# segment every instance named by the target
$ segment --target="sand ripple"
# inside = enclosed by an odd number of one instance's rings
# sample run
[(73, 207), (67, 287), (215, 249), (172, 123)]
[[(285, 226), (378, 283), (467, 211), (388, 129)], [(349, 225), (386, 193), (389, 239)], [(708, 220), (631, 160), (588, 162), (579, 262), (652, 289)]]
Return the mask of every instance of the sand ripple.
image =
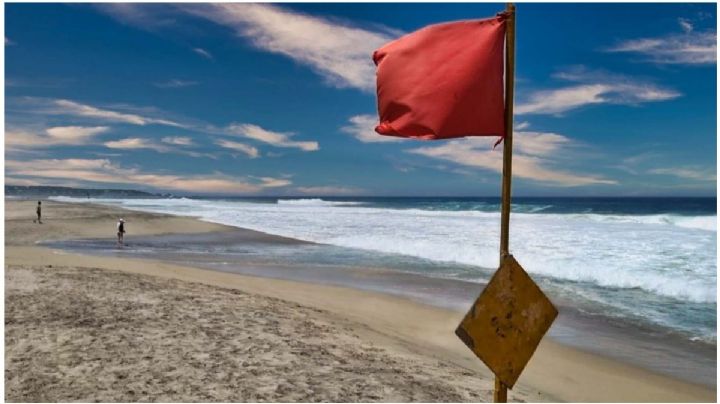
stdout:
[(10, 265), (6, 269), (6, 307), (5, 388), (7, 401), (331, 401), (335, 402), (360, 401), (482, 401), (490, 399), (489, 383), (480, 383), (474, 372), (418, 355), (395, 352), (362, 341), (345, 321), (337, 321), (327, 312), (272, 298), (206, 285), (91, 268)]

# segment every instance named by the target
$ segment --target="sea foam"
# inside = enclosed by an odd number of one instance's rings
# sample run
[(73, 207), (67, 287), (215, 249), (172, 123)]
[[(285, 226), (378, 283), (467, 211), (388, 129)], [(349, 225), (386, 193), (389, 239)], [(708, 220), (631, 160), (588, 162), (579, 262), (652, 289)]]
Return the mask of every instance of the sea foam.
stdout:
[(345, 206), (360, 205), (363, 203), (352, 201), (329, 201), (317, 198), (310, 198), (308, 199), (279, 199), (277, 202), (278, 205), (305, 206)]
[[(530, 273), (557, 280), (587, 284), (602, 288), (635, 289), (677, 300), (713, 304), (716, 300), (716, 216), (565, 214), (544, 214), (541, 209), (534, 213), (517, 213), (512, 215), (511, 248)], [(232, 201), (181, 199), (126, 199), (122, 200), (94, 200), (134, 209), (199, 217), (205, 220), (318, 243), (412, 256), (438, 262), (456, 263), (494, 269), (498, 264), (499, 213), (483, 211), (451, 211), (416, 209), (395, 209), (364, 206), (362, 202), (309, 199), (280, 200), (275, 203), (251, 203)], [(76, 199), (59, 197), (60, 201), (72, 201)]]

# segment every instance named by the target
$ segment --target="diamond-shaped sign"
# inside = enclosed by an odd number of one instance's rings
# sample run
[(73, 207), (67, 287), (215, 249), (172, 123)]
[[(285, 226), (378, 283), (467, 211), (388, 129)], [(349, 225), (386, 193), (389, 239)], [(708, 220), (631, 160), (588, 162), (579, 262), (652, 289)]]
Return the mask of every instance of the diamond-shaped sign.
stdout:
[(557, 310), (546, 296), (511, 255), (503, 259), (500, 267), (477, 299), (456, 330), (458, 336), (495, 374), (507, 387), (512, 388), (544, 335), (558, 314)]

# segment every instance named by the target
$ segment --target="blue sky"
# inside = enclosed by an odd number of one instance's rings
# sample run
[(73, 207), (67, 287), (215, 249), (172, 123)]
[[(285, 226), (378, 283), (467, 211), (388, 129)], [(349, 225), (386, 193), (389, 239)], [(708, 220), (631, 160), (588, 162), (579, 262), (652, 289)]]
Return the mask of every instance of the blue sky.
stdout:
[[(371, 52), (385, 43), (429, 24), (454, 20), (490, 17), (505, 7), (501, 4), (100, 4), (5, 4), (6, 183), (129, 188), (185, 194), (288, 195), (499, 195), (501, 148), (492, 151), (493, 138), (426, 141), (385, 138), (372, 132), (377, 118)], [(632, 196), (716, 195), (716, 8), (714, 4), (518, 4), (517, 67), (513, 194), (517, 195)]]

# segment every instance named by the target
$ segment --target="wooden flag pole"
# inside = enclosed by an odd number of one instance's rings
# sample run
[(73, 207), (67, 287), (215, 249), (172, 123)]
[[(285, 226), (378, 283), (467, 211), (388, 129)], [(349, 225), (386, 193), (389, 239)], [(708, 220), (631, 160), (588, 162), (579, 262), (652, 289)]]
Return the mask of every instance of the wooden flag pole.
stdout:
[(502, 199), (501, 224), (500, 256), (501, 260), (509, 253), (509, 220), (511, 200), (512, 153), (513, 137), (513, 110), (514, 88), (515, 52), (515, 5), (508, 2), (507, 7), (508, 16), (506, 22), (506, 44), (505, 83), (505, 135), (503, 143)]
[[(506, 7), (507, 13), (505, 51), (506, 56), (505, 71), (505, 136), (503, 142), (502, 200), (501, 207), (500, 263), (509, 255), (509, 220), (511, 204), (512, 149), (513, 135), (513, 112), (515, 57), (515, 7), (514, 3), (508, 3)], [(507, 401), (507, 388), (496, 375), (494, 393), (494, 402), (503, 403)]]

